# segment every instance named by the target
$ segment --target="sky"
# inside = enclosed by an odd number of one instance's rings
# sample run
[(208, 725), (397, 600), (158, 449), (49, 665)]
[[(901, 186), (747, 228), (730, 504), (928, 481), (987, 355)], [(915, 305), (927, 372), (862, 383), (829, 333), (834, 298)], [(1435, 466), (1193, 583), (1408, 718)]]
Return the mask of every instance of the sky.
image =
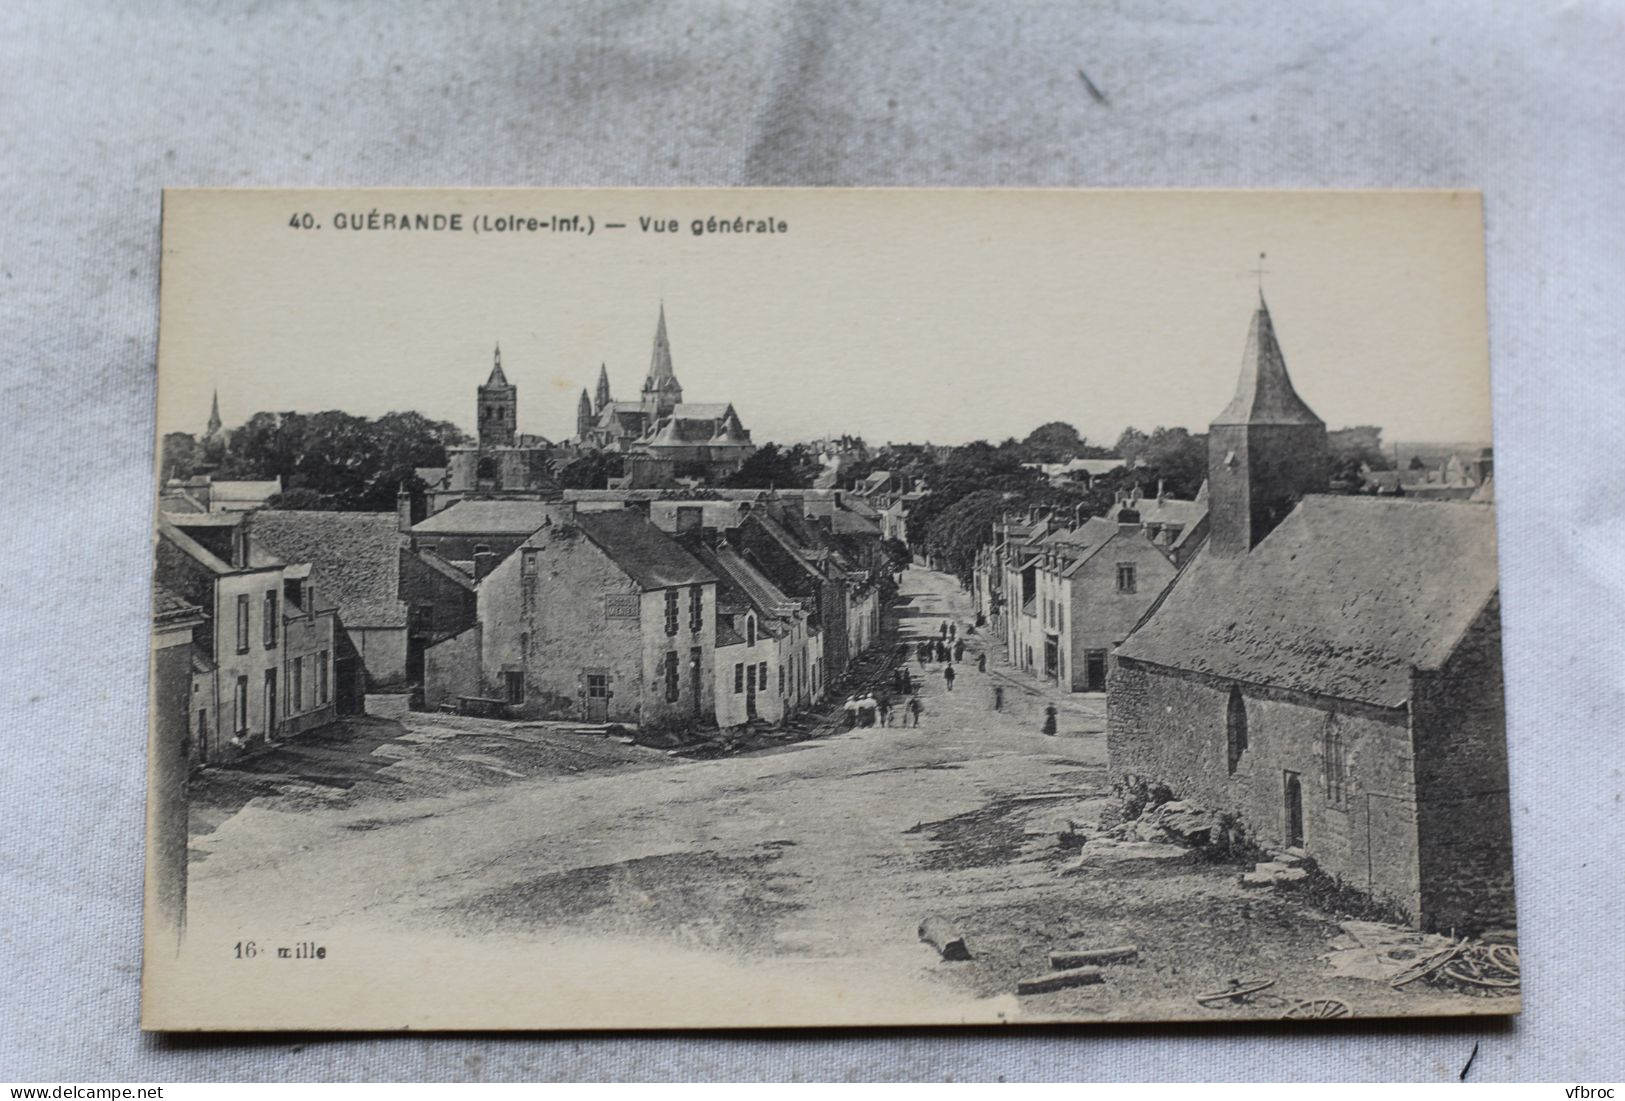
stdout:
[[(732, 401), (756, 442), (789, 442), (847, 431), (874, 442), (1002, 440), (1058, 418), (1108, 446), (1125, 426), (1204, 428), (1234, 391), (1247, 329), (1263, 288), (1295, 387), (1330, 427), (1375, 423), (1392, 440), (1488, 441), (1490, 433), (1481, 202), (1470, 192), (719, 191), (185, 191), (166, 194), (160, 340), (159, 431), (202, 431), (215, 388), (228, 427), (261, 410), (341, 410), (371, 416), (408, 408), (473, 430), (475, 393), (500, 342), (505, 374), (518, 388), (519, 430), (562, 440), (573, 433), (577, 399), (606, 364), (616, 399), (635, 398), (648, 367), (658, 309), (664, 303), (675, 371), (688, 401)], [(462, 232), (337, 229), (336, 215), (461, 213)], [(471, 232), (477, 219), (591, 216), (594, 232)], [(693, 220), (725, 216), (785, 224), (781, 234), (693, 234)], [(676, 221), (678, 233), (644, 231), (640, 218)]]

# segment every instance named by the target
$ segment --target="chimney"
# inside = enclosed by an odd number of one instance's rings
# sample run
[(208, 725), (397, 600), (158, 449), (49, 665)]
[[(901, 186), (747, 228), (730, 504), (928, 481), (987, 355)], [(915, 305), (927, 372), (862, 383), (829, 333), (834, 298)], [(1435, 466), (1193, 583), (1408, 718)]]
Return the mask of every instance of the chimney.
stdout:
[(478, 551), (473, 555), (474, 569), (474, 577), (477, 583), (488, 575), (496, 563), (496, 556), (492, 551)]
[(1141, 516), (1137, 510), (1126, 507), (1119, 511), (1117, 520), (1119, 533), (1138, 533), (1141, 529)]
[(577, 501), (560, 501), (554, 505), (555, 525), (561, 530), (573, 529), (576, 525), (577, 511)]

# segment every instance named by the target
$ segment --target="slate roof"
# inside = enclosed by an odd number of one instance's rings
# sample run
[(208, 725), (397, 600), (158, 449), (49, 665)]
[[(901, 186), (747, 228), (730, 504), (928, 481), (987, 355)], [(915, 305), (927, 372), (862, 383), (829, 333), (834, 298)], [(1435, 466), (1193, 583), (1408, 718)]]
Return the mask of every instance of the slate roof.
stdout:
[(724, 546), (716, 549), (706, 564), (716, 573), (742, 592), (761, 614), (767, 616), (791, 616), (802, 608), (800, 602), (781, 591), (772, 581), (743, 558), (732, 547)]
[(195, 618), (201, 618), (202, 613), (201, 609), (162, 583), (155, 583), (153, 619), (155, 626), (164, 626), (183, 623)]
[(215, 574), (225, 574), (233, 572), (233, 567), (173, 525), (161, 519), (158, 525), (159, 534), (206, 569)]
[(1248, 554), (1226, 559), (1201, 550), (1154, 611), (1119, 648), (1120, 657), (1257, 684), (1391, 707), (1407, 702), (1411, 667), (1437, 668), (1498, 589), (1493, 510), (1374, 498), (1315, 495), (1305, 498), (1281, 525)]
[(583, 533), (606, 554), (644, 590), (717, 581), (716, 576), (685, 550), (669, 535), (659, 530), (639, 513), (628, 510), (609, 511), (578, 514), (576, 522)]
[(407, 622), (407, 607), (398, 597), (399, 573), (399, 538), (395, 513), (263, 510), (255, 514), (249, 524), (250, 546), (258, 545), (290, 563), (309, 563), (318, 607), (336, 606), (347, 625), (358, 627), (404, 627)]
[(215, 480), (210, 483), (210, 499), (212, 503), (228, 502), (237, 503), (262, 502), (281, 492), (282, 488), (280, 478), (270, 480), (242, 481), (225, 481)]
[(731, 403), (710, 403), (684, 402), (675, 404), (671, 415), (676, 419), (697, 420), (715, 420), (723, 418), (731, 408)]
[(1261, 298), (1249, 329), (1237, 391), (1232, 400), (1211, 424), (1217, 425), (1323, 425), (1322, 421), (1298, 396), (1289, 377), (1268, 309)]
[(549, 503), (536, 501), (492, 500), (463, 500), (413, 526), (412, 532), (422, 534), (510, 534), (527, 535), (541, 528), (551, 514)]

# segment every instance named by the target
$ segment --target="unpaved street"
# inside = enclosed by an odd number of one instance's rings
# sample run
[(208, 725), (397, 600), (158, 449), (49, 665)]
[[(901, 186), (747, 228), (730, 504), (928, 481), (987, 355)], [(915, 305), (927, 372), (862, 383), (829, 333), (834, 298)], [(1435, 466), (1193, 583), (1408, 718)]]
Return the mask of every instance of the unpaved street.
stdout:
[[(667, 945), (727, 962), (841, 968), (966, 999), (997, 999), (1007, 1016), (1101, 1017), (1131, 1008), (1137, 1017), (1217, 1017), (1191, 999), (1237, 975), (1277, 976), (1280, 996), (1340, 996), (1365, 1014), (1418, 1009), (1428, 994), (1331, 976), (1324, 961), (1332, 921), (1273, 893), (1244, 892), (1235, 869), (1168, 845), (1064, 850), (1056, 837), (1068, 820), (1093, 824), (1106, 801), (1103, 698), (1046, 694), (993, 659), (983, 675), (973, 661), (983, 641), (975, 635), (951, 693), (934, 663), (922, 669), (908, 653), (925, 708), (919, 726), (861, 729), (744, 756), (685, 762), (655, 750), (535, 728), (412, 716), (390, 738), (376, 732), (347, 758), (344, 745), (301, 747), (299, 753), (330, 753), (334, 785), (291, 784), (263, 774), (212, 779), (196, 814), (190, 907), (216, 925), (320, 932), (352, 924), (473, 936), (608, 938), (654, 950)], [(1010, 997), (1016, 979), (1042, 973), (1053, 947), (1139, 944), (1139, 965), (1116, 968), (1102, 985), (1019, 999)], [(943, 575), (911, 568), (897, 610), (897, 640), (934, 636), (947, 615), (965, 629), (968, 599)], [(944, 915), (964, 931), (974, 959), (947, 963), (916, 939), (917, 924), (929, 914)], [(1040, 734), (1044, 703), (1059, 707), (1060, 737)], [(994, 683), (1007, 685), (1005, 710), (991, 709)]]

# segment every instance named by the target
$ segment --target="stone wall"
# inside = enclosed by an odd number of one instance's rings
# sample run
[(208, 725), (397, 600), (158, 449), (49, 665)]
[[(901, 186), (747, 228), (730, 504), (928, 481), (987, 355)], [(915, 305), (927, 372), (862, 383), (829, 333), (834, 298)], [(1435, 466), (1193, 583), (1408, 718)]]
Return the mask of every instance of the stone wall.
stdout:
[(1486, 927), (1515, 925), (1511, 824), (1498, 599), (1490, 601), (1440, 670), (1415, 672), (1412, 687), (1422, 849), (1423, 917), (1436, 929), (1478, 930)]
[(481, 628), (477, 624), (448, 639), (426, 648), (424, 666), (424, 706), (430, 710), (436, 710), (444, 703), (453, 703), (461, 695), (487, 695), (487, 686), (483, 685), (480, 662)]
[[(1417, 814), (1407, 713), (1320, 698), (1302, 697), (1124, 659), (1113, 659), (1108, 689), (1108, 746), (1110, 774), (1163, 782), (1180, 796), (1242, 817), (1250, 833), (1267, 848), (1286, 842), (1286, 775), (1296, 772), (1302, 795), (1304, 848), (1322, 870), (1375, 897), (1392, 900), (1413, 916), (1420, 912)], [(1238, 691), (1246, 714), (1247, 747), (1231, 771), (1229, 719), (1231, 689)], [(1326, 753), (1340, 743), (1344, 755), (1340, 792), (1329, 781)]]

